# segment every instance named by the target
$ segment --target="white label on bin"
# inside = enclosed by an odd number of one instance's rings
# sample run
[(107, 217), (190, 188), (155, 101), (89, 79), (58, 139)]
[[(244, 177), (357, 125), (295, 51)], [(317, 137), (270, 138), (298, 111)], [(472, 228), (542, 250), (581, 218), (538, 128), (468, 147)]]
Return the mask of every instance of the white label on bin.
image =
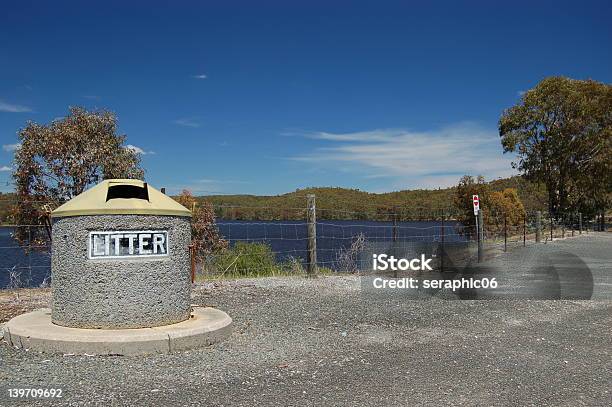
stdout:
[(169, 244), (167, 231), (95, 231), (89, 233), (88, 252), (90, 259), (103, 258), (153, 257), (166, 256), (168, 255)]

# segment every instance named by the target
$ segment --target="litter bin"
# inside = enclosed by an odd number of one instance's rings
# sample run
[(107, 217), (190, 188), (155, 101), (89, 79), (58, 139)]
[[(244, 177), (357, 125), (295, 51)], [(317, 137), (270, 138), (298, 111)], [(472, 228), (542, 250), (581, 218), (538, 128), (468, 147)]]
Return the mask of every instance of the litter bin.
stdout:
[(113, 179), (106, 180), (77, 196), (52, 212), (52, 323), (66, 327), (111, 329), (156, 327), (176, 323), (189, 319), (191, 310), (190, 300), (191, 282), (190, 270), (191, 212), (171, 198), (140, 180)]

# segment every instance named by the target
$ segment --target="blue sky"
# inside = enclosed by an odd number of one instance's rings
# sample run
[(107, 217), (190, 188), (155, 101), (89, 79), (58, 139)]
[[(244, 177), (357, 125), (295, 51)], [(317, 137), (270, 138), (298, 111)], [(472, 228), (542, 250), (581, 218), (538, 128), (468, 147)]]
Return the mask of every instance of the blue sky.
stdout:
[(144, 151), (143, 161), (148, 182), (175, 192), (188, 187), (198, 194), (217, 193), (277, 194), (309, 186), (343, 186), (376, 192), (453, 185), (464, 172), (492, 178), (513, 174), (509, 156), (502, 155), (496, 125), (502, 111), (518, 101), (520, 93), (548, 75), (563, 75), (580, 79), (591, 78), (608, 83), (612, 82), (612, 8), (609, 2), (390, 2), (386, 1), (354, 2), (171, 2), (20, 2), (0, 3), (0, 190), (10, 190), (10, 168), (17, 131), (29, 120), (45, 123), (66, 114), (69, 105), (111, 109), (118, 115), (120, 132), (128, 135), (128, 143)]

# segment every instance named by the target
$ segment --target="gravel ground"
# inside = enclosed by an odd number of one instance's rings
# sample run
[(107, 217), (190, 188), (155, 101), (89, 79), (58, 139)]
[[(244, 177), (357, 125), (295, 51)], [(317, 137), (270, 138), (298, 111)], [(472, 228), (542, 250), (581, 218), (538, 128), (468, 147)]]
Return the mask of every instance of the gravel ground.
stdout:
[[(604, 406), (612, 403), (609, 385), (612, 369), (612, 300), (562, 301), (501, 300), (495, 301), (450, 301), (437, 298), (411, 301), (393, 296), (361, 291), (357, 276), (313, 278), (272, 278), (203, 284), (194, 291), (193, 303), (218, 307), (234, 317), (234, 332), (229, 340), (211, 347), (174, 354), (143, 357), (87, 357), (35, 354), (0, 346), (0, 405), (24, 404), (47, 405), (51, 401), (18, 401), (8, 398), (7, 388), (63, 388), (63, 399), (53, 405), (121, 405), (138, 406), (167, 405), (185, 406), (212, 405), (454, 405)], [(602, 234), (554, 243), (547, 246), (583, 253), (594, 268), (594, 278), (605, 287), (610, 272), (612, 236)]]

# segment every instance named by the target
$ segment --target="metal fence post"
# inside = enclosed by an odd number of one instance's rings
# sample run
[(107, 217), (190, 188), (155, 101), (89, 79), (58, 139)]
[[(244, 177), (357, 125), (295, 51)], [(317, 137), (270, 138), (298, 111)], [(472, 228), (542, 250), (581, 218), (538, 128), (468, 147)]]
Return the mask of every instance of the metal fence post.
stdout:
[(477, 218), (478, 222), (477, 226), (478, 244), (478, 262), (481, 262), (483, 258), (484, 253), (483, 252), (483, 242), (484, 238), (483, 229), (483, 217), (482, 210), (479, 210), (478, 213)]
[(317, 272), (317, 261), (316, 238), (316, 208), (315, 195), (310, 193), (307, 197), (307, 230), (308, 234), (307, 247), (307, 272), (309, 277), (314, 277)]
[(573, 212), (570, 216), (571, 233), (572, 238), (574, 235), (574, 220), (574, 216)]
[(541, 211), (537, 211), (536, 214), (536, 232), (535, 239), (536, 243), (540, 243), (541, 241), (541, 234), (542, 230), (541, 215), (542, 215)]
[(583, 220), (582, 213), (577, 214), (579, 215), (579, 234), (582, 234), (583, 226)]

